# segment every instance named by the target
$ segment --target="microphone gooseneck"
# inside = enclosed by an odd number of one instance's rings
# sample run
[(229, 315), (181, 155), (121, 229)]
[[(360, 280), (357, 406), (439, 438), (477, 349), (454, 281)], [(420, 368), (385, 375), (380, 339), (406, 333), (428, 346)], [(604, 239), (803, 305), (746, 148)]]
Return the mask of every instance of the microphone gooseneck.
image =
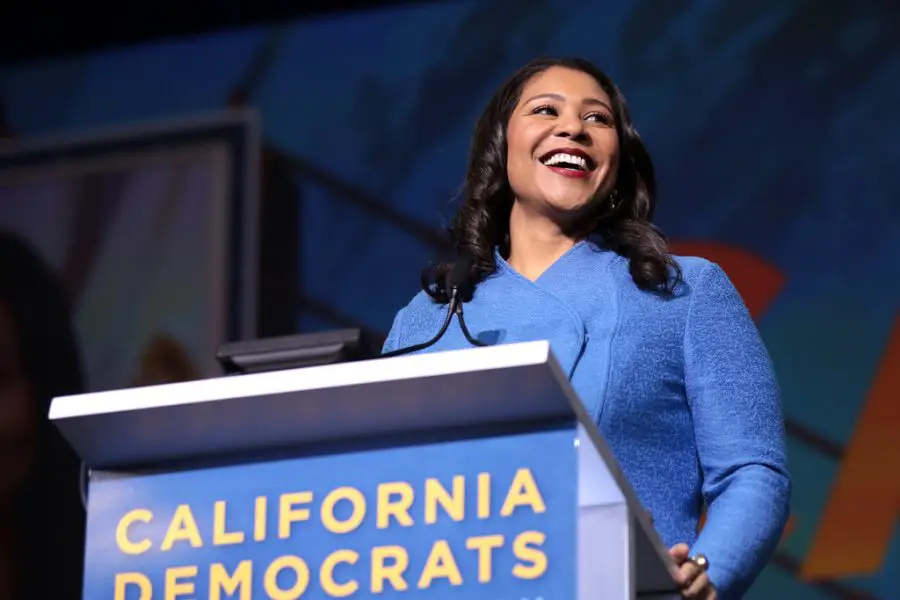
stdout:
[(426, 349), (439, 341), (443, 336), (449, 327), (453, 314), (454, 314), (458, 296), (454, 294), (451, 297), (448, 311), (441, 328), (435, 336), (428, 341), (380, 354), (379, 358), (385, 358), (407, 354)]
[(463, 255), (453, 266), (446, 276), (445, 287), (449, 294), (448, 309), (441, 328), (434, 337), (427, 341), (407, 347), (381, 354), (380, 358), (384, 358), (406, 354), (426, 349), (439, 341), (447, 331), (454, 314), (458, 317), (461, 329), (466, 340), (474, 346), (487, 346), (488, 344), (473, 337), (465, 323), (463, 312), (463, 305), (469, 283), (469, 275), (474, 259), (467, 255)]

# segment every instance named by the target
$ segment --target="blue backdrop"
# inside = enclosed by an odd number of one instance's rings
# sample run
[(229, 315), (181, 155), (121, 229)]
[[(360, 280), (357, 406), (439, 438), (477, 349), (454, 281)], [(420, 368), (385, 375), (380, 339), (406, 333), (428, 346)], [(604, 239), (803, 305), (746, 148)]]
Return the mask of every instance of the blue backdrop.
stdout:
[[(660, 223), (679, 248), (699, 252), (721, 262), (747, 298), (775, 360), (783, 390), (795, 484), (792, 521), (777, 558), (755, 587), (752, 598), (826, 599), (864, 592), (879, 598), (900, 598), (900, 538), (897, 534), (900, 458), (897, 438), (900, 359), (900, 280), (896, 277), (900, 246), (900, 111), (900, 20), (895, 2), (737, 0), (597, 2), (495, 0), (490, 2), (444, 2), (312, 20), (143, 46), (8, 70), (0, 75), (9, 125), (22, 138), (151, 120), (185, 117), (224, 107), (242, 95), (261, 111), (266, 146), (286, 155), (301, 206), (301, 282), (311, 296), (368, 325), (386, 331), (396, 310), (416, 291), (418, 270), (435, 251), (431, 235), (451, 213), (451, 199), (462, 178), (470, 129), (490, 93), (506, 75), (532, 57), (544, 54), (581, 55), (603, 67), (625, 89), (638, 127), (655, 158), (661, 183)], [(300, 311), (297, 326), (309, 330), (335, 325)], [(860, 567), (840, 567), (847, 555), (865, 556)], [(367, 201), (387, 207), (379, 215), (362, 207)], [(867, 539), (853, 538), (854, 530), (874, 531)], [(874, 449), (865, 440), (895, 440)]]

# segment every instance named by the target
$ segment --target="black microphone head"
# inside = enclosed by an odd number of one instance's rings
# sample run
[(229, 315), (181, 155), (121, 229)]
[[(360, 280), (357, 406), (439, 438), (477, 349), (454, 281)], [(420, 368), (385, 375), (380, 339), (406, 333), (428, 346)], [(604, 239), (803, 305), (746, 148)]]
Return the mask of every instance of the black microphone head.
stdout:
[(462, 300), (467, 300), (471, 298), (471, 272), (474, 262), (474, 257), (466, 253), (461, 253), (447, 274), (445, 284), (448, 295), (452, 296), (454, 288), (457, 289), (458, 294)]

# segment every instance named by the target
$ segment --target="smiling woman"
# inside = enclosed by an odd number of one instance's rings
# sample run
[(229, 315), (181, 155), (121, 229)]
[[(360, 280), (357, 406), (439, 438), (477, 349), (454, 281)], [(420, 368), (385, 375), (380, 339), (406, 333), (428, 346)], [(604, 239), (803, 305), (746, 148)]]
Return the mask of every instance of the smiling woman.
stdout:
[[(574, 241), (593, 235), (601, 238), (608, 249), (630, 259), (627, 266), (639, 288), (656, 291), (671, 291), (680, 279), (680, 264), (669, 256), (663, 236), (651, 221), (655, 207), (656, 184), (652, 162), (630, 118), (624, 95), (610, 78), (588, 62), (577, 59), (539, 59), (518, 70), (496, 93), (475, 128), (466, 181), (466, 200), (455, 217), (452, 232), (457, 248), (475, 257), (471, 283), (475, 285), (495, 270), (495, 248), (512, 257), (515, 268), (524, 268), (533, 280)], [(423, 289), (441, 303), (449, 299), (442, 285), (452, 266), (444, 263), (424, 270)], [(535, 257), (530, 250), (534, 241), (556, 247)], [(521, 216), (533, 223), (549, 224), (550, 228), (516, 227)], [(543, 216), (533, 221), (528, 216)]]
[[(466, 304), (467, 331), (456, 324), (424, 351), (449, 350), (476, 343), (546, 340), (654, 522), (677, 567), (675, 576), (686, 598), (740, 598), (772, 556), (787, 518), (790, 488), (779, 394), (768, 353), (740, 295), (719, 266), (701, 258), (672, 256), (660, 231), (652, 223), (656, 197), (653, 164), (632, 122), (624, 96), (617, 86), (595, 66), (578, 59), (538, 59), (519, 70), (495, 94), (475, 127), (463, 201), (451, 229), (459, 260), (424, 269), (421, 292), (397, 314), (384, 351), (416, 347), (431, 338), (445, 320), (445, 306), (456, 293)], [(698, 524), (704, 503), (708, 506), (705, 525), (698, 536)], [(459, 286), (460, 270), (468, 280)]]

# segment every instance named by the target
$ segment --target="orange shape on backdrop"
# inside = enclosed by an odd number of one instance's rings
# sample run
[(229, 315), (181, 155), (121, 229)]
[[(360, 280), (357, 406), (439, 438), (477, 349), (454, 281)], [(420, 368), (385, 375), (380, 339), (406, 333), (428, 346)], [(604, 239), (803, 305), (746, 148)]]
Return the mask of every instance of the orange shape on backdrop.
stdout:
[(810, 550), (801, 570), (802, 577), (808, 580), (867, 575), (881, 571), (900, 515), (900, 316), (893, 327), (886, 350), (875, 376), (827, 502)]
[(760, 318), (770, 306), (784, 286), (785, 277), (776, 267), (750, 252), (733, 246), (714, 242), (686, 241), (675, 241), (670, 244), (673, 253), (684, 256), (699, 256), (717, 263), (726, 273), (741, 295), (754, 319)]
[[(898, 318), (857, 423), (808, 555), (801, 570), (801, 576), (808, 580), (861, 576), (878, 572), (882, 567), (900, 515), (900, 478), (893, 474), (900, 473), (900, 343), (900, 318)], [(784, 286), (785, 278), (777, 269), (747, 251), (720, 243), (683, 241), (670, 244), (673, 252), (680, 255), (700, 256), (718, 263), (728, 275), (743, 298), (754, 319), (761, 318)], [(782, 542), (790, 535), (796, 524), (791, 517), (782, 536)]]

